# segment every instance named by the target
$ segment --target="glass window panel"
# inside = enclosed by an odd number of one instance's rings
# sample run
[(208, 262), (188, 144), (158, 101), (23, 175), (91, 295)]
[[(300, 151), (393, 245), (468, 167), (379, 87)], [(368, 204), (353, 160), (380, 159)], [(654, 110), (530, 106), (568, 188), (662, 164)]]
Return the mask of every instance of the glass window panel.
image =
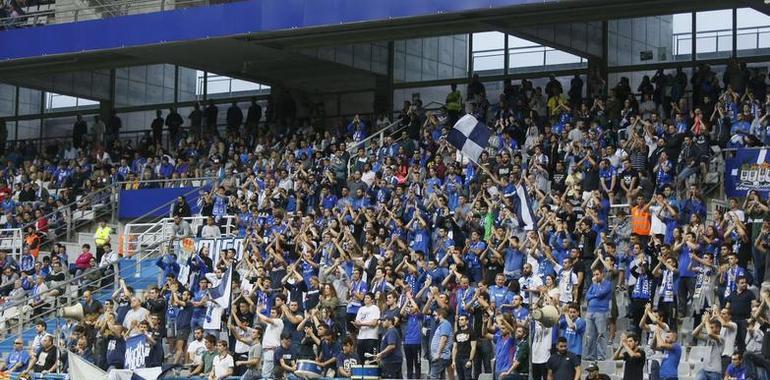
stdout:
[[(69, 117), (47, 118), (43, 121), (43, 138), (61, 138), (71, 142), (73, 126), (76, 120), (76, 116), (67, 116)], [(91, 130), (93, 118), (87, 116), (83, 118), (88, 124), (89, 131)]]
[(696, 13), (696, 57), (699, 59), (710, 59), (730, 56), (732, 52), (732, 9), (720, 10)]
[(770, 53), (770, 16), (750, 8), (739, 8), (737, 11), (737, 54), (740, 56), (765, 55)]
[(18, 134), (17, 139), (40, 139), (40, 122), (39, 118), (34, 120), (22, 120), (18, 121)]
[(38, 114), (41, 112), (41, 92), (37, 90), (21, 87), (19, 89), (19, 115), (23, 115)]
[(0, 116), (13, 116), (15, 113), (16, 89), (17, 87), (5, 84), (0, 84)]

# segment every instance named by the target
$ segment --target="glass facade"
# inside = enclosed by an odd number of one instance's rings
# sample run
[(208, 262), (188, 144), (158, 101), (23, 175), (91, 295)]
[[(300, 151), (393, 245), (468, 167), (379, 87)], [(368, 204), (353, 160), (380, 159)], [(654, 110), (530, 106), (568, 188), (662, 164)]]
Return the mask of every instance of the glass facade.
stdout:
[(467, 77), (468, 67), (468, 35), (456, 35), (436, 37), (394, 41), (394, 82), (413, 82)]
[(115, 105), (118, 107), (125, 107), (161, 103), (170, 103), (174, 101), (174, 86), (175, 82), (174, 65), (160, 64), (158, 65), (136, 66), (132, 67), (116, 69), (115, 96)]
[(608, 66), (618, 66), (665, 62), (673, 60), (673, 16), (657, 16), (612, 20), (608, 21)]

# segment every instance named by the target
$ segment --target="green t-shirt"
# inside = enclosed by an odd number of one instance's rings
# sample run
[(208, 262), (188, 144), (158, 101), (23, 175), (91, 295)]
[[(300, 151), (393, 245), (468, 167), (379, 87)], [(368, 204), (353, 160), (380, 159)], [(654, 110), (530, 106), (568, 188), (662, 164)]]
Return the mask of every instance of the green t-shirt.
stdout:
[(203, 374), (209, 374), (211, 371), (213, 367), (213, 360), (216, 355), (216, 352), (212, 351), (211, 352), (207, 351), (201, 355), (201, 359), (203, 364)]
[(462, 109), (462, 96), (459, 91), (455, 91), (449, 93), (446, 98), (446, 109), (450, 111), (458, 111)]

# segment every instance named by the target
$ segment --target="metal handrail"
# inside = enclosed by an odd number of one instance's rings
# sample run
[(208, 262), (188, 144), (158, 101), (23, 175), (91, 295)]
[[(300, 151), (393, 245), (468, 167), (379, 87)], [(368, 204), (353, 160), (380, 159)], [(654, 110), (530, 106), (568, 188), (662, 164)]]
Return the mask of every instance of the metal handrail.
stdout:
[[(14, 318), (19, 320), (18, 329), (20, 335), (22, 334), (26, 326), (30, 321), (52, 317), (58, 317), (57, 312), (63, 307), (76, 304), (81, 301), (77, 295), (73, 296), (67, 294), (66, 291), (68, 287), (76, 284), (76, 282), (83, 280), (95, 270), (103, 270), (107, 268), (98, 268), (89, 269), (74, 277), (48, 289), (47, 293), (37, 296), (29, 296), (22, 301), (17, 302), (17, 308), (19, 308), (19, 314)], [(119, 278), (126, 277), (131, 268), (129, 265), (121, 270), (118, 263), (112, 263), (113, 273), (106, 274), (96, 279), (83, 283), (77, 284), (79, 290), (90, 290), (94, 293), (107, 289), (111, 286), (115, 287), (119, 282)], [(28, 316), (31, 303), (30, 301), (37, 297), (43, 298), (48, 297), (53, 297), (53, 303), (48, 310), (42, 313)], [(55, 290), (59, 290), (61, 294), (54, 296), (48, 294)], [(59, 304), (60, 298), (67, 298), (67, 302)], [(100, 285), (103, 281), (107, 281), (106, 285)], [(6, 331), (10, 331), (13, 329), (9, 326)]]
[[(347, 148), (347, 152), (351, 155), (347, 163), (348, 178), (352, 173), (352, 164), (357, 156), (353, 154), (360, 148), (362, 147), (366, 148), (366, 143), (376, 138), (379, 138), (378, 148), (382, 147), (384, 143), (385, 133), (393, 129), (393, 127), (401, 125), (403, 118), (399, 118), (374, 134), (357, 143), (352, 146)], [(427, 111), (440, 109), (445, 106), (445, 104), (437, 101), (431, 101), (422, 107)], [(388, 136), (394, 136), (406, 129), (406, 125), (402, 125), (401, 127), (393, 130)], [(430, 108), (431, 105), (437, 105), (441, 107)]]
[[(111, 183), (109, 186), (101, 188), (82, 196), (81, 198), (62, 206), (51, 212), (44, 215), (45, 219), (50, 220), (63, 211), (67, 211), (62, 214), (69, 214), (69, 217), (65, 221), (67, 229), (66, 233), (68, 236), (71, 234), (73, 219), (72, 213), (79, 211), (85, 211), (78, 206), (86, 201), (93, 199), (98, 199), (97, 196), (102, 197), (104, 196), (103, 192), (109, 191), (112, 196), (114, 187)], [(29, 226), (35, 227), (37, 220), (35, 220), (20, 227), (22, 231), (26, 230)], [(55, 234), (56, 229), (53, 225), (48, 227), (53, 229)], [(45, 244), (50, 242), (50, 240), (42, 242)], [(89, 206), (93, 204), (88, 201)], [(60, 235), (56, 234), (54, 235), (57, 237)], [(93, 208), (92, 211), (96, 211)]]
[(216, 182), (220, 177), (195, 177), (193, 178), (181, 178), (155, 179), (145, 180), (139, 179), (135, 181), (122, 181), (114, 182), (114, 184), (118, 186), (119, 190), (127, 190), (124, 188), (126, 184), (133, 184), (137, 182), (140, 184), (153, 183), (159, 182), (160, 183), (178, 182), (201, 181), (211, 181)]
[[(126, 227), (130, 225), (135, 225), (146, 219), (150, 216), (155, 214), (159, 210), (172, 207), (177, 200), (176, 197), (168, 202), (160, 205), (140, 216), (124, 224), (124, 229), (123, 240), (121, 249), (124, 254), (128, 254), (130, 251), (130, 244), (136, 244), (140, 247), (142, 243), (138, 241), (134, 242), (131, 241), (132, 237)], [(208, 183), (180, 195), (184, 197), (199, 191), (203, 187), (207, 185)], [(211, 182), (213, 187), (217, 184), (218, 177), (213, 177), (215, 180)]]
[[(770, 44), (764, 47), (760, 47), (760, 35), (770, 34), (770, 27), (756, 26), (758, 27), (744, 27), (736, 29), (736, 40), (738, 36), (748, 36), (755, 35), (755, 45), (753, 49), (770, 48)], [(719, 52), (719, 37), (731, 37), (733, 29), (717, 29), (711, 30), (697, 31), (694, 38), (698, 40), (711, 39), (715, 39), (715, 52)], [(692, 41), (692, 31), (688, 32), (674, 33), (672, 36), (674, 45), (672, 54), (675, 56), (692, 54), (692, 52), (680, 52), (679, 46), (681, 41)], [(741, 49), (736, 45), (736, 50), (748, 50), (746, 49)], [(692, 46), (689, 46), (690, 50), (692, 50)], [(699, 52), (702, 53), (709, 53), (707, 52)]]

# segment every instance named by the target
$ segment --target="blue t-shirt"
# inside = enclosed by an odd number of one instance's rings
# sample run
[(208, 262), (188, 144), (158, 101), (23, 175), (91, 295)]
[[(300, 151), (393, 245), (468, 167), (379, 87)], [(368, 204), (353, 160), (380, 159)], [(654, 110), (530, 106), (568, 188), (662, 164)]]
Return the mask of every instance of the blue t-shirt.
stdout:
[(178, 308), (176, 322), (176, 326), (178, 330), (191, 328), (191, 321), (194, 307), (193, 309), (192, 304), (188, 302), (186, 306)]
[(12, 368), (18, 363), (22, 363), (19, 369), (23, 370), (26, 369), (29, 363), (30, 357), (29, 353), (25, 348), (20, 351), (12, 351), (9, 355), (6, 361), (8, 369)]
[(592, 283), (589, 288), (586, 297), (588, 301), (588, 312), (609, 312), (610, 301), (612, 293), (612, 286), (611, 281), (605, 280), (600, 283)]
[(390, 364), (397, 363), (401, 363), (403, 360), (401, 344), (401, 340), (397, 329), (392, 327), (387, 330), (382, 337), (380, 344), (380, 352), (384, 351), (389, 345), (395, 345), (395, 350), (391, 351), (386, 355), (382, 359), (382, 363)]
[(423, 316), (421, 313), (408, 314), (404, 335), (404, 344), (410, 345), (421, 344), (421, 331)]
[[(431, 358), (440, 358), (448, 360), (450, 357), (452, 346), (452, 334), (453, 334), (451, 325), (448, 320), (444, 319), (440, 323), (436, 329), (431, 342), (430, 348)], [(439, 354), (438, 350), (439, 350), (440, 339), (443, 335), (447, 338), (447, 342), (443, 350)]]
[(577, 318), (574, 329), (569, 327), (564, 316), (562, 316), (559, 325), (561, 331), (561, 335), (567, 339), (567, 345), (568, 351), (576, 355), (582, 355), (583, 343), (583, 336), (586, 328), (586, 324), (585, 320), (581, 318)]
[(747, 372), (747, 370), (745, 366), (737, 367), (733, 364), (732, 363), (728, 365), (726, 372), (727, 376), (729, 376), (736, 379), (737, 380), (746, 380)]
[(513, 363), (513, 359), (515, 347), (515, 339), (511, 336), (506, 338), (500, 335), (499, 331), (494, 335), (495, 349), (495, 373), (499, 373), (508, 371)]
[(671, 349), (664, 351), (664, 355), (660, 367), (660, 378), (674, 377), (678, 377), (678, 368), (682, 352), (681, 344), (677, 343), (674, 343)]

